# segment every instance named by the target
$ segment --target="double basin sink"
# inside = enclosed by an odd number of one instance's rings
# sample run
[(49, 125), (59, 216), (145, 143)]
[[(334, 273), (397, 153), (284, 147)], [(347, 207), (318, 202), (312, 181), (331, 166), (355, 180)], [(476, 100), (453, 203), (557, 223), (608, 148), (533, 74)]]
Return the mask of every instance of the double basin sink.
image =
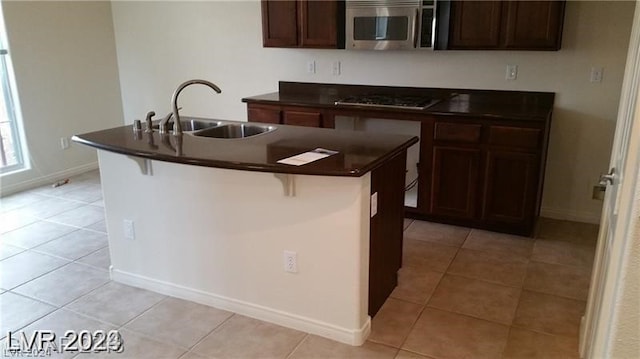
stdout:
[[(181, 120), (182, 130), (189, 133), (194, 136), (203, 137), (227, 139), (238, 139), (245, 138), (273, 131), (277, 128), (274, 126), (263, 126), (251, 124), (237, 123), (231, 123), (220, 121), (212, 121), (196, 119), (184, 119), (186, 120)], [(168, 124), (168, 130), (173, 130), (173, 122)], [(159, 125), (153, 125), (154, 129), (158, 129)]]

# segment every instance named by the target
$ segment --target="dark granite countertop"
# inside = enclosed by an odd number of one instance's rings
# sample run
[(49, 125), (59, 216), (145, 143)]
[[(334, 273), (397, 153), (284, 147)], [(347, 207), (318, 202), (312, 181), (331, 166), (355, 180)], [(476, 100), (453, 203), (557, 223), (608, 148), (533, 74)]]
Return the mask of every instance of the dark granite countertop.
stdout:
[[(401, 114), (414, 114), (468, 117), (489, 117), (499, 119), (509, 119), (531, 121), (546, 121), (553, 108), (554, 93), (544, 92), (455, 89), (381, 86), (285, 82), (279, 82), (279, 92), (265, 94), (243, 98), (242, 102), (261, 104), (291, 106), (298, 106), (319, 107), (331, 110), (342, 111), (395, 112)], [(411, 109), (336, 105), (335, 102), (345, 97), (364, 94), (376, 94), (424, 97), (439, 99), (439, 103), (422, 110)]]
[[(419, 138), (403, 135), (378, 134), (328, 129), (280, 125), (273, 131), (242, 139), (222, 139), (194, 136), (186, 131), (182, 136), (162, 135), (158, 132), (148, 133), (141, 131), (135, 133), (130, 125), (73, 136), (73, 141), (100, 149), (122, 154), (162, 161), (193, 165), (241, 170), (297, 174), (358, 177), (378, 167), (388, 160), (417, 142)], [(293, 166), (276, 163), (278, 160), (308, 151), (319, 147), (340, 152), (339, 153), (302, 166)], [(183, 120), (192, 118), (182, 116)]]

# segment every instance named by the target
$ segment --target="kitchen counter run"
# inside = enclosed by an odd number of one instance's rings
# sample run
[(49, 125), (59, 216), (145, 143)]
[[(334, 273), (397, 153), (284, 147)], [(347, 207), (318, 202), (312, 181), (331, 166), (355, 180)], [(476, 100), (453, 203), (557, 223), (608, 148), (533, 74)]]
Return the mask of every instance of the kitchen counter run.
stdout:
[[(547, 92), (512, 91), (458, 89), (403, 87), (311, 83), (279, 82), (279, 91), (260, 95), (243, 98), (242, 102), (258, 104), (317, 107), (339, 111), (346, 111), (361, 110), (370, 112), (430, 115), (468, 117), (489, 117), (497, 119), (510, 119), (530, 121), (545, 121), (553, 108), (554, 94)], [(437, 98), (440, 102), (423, 110), (409, 109), (346, 105), (336, 105), (335, 102), (346, 97), (366, 94), (373, 94), (411, 96)]]

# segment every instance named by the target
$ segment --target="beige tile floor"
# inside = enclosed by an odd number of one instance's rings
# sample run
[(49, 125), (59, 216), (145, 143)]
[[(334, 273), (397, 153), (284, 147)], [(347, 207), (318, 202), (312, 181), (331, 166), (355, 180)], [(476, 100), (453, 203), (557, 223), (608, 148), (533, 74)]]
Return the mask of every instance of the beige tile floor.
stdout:
[[(577, 339), (580, 318), (584, 310), (598, 226), (542, 218), (534, 239), (419, 221), (405, 220), (404, 265), (399, 274), (399, 285), (373, 320), (371, 337), (362, 347), (351, 347), (319, 337), (213, 308), (112, 282), (108, 277), (109, 255), (99, 175), (94, 171), (71, 179), (69, 184), (56, 188), (46, 186), (0, 199), (0, 339), (5, 346), (7, 331), (33, 332), (38, 329), (54, 330), (59, 336), (67, 330), (119, 330), (125, 342), (125, 352), (113, 356), (124, 358), (383, 358), (578, 358)], [(65, 351), (64, 358), (89, 356)]]

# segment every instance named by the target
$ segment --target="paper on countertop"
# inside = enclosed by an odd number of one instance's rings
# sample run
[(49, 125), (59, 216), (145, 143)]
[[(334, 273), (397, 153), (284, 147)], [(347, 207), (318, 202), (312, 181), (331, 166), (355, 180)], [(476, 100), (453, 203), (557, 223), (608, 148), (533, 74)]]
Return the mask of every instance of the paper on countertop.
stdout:
[(338, 151), (334, 151), (322, 148), (318, 148), (307, 152), (282, 159), (276, 162), (289, 165), (299, 166), (325, 158), (338, 153)]

